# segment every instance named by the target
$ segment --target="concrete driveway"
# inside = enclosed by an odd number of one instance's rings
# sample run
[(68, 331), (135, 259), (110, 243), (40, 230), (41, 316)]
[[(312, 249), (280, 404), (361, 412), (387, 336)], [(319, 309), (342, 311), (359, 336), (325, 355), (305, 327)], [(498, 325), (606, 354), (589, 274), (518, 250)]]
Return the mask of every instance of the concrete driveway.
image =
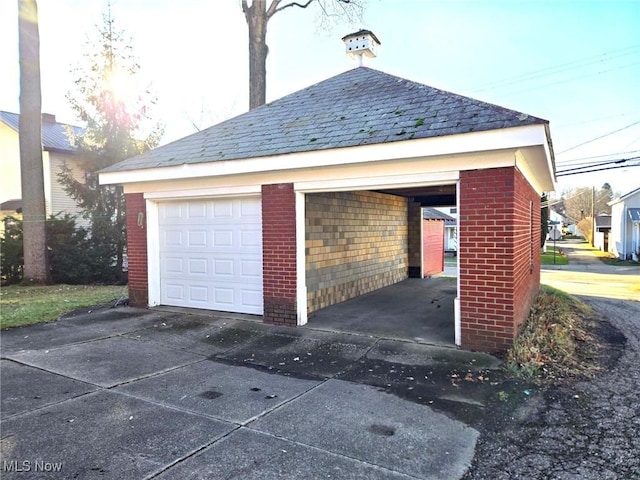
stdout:
[(1, 478), (161, 479), (276, 478), (395, 478), (458, 479), (465, 473), (473, 457), (478, 431), (439, 411), (459, 412), (461, 418), (482, 415), (482, 388), (467, 391), (450, 380), (451, 372), (485, 373), (498, 365), (494, 357), (375, 336), (268, 326), (240, 316), (202, 315), (121, 307), (76, 315), (54, 323), (4, 331), (1, 335)]

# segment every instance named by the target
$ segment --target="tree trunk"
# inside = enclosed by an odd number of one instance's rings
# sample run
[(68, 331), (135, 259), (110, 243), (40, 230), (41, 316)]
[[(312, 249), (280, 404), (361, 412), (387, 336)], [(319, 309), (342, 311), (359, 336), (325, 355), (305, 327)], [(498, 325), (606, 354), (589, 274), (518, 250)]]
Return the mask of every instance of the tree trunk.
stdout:
[(41, 94), (38, 17), (36, 0), (18, 0), (20, 83), (20, 106), (19, 137), (23, 218), (24, 282), (42, 284), (48, 283), (50, 277), (47, 260), (45, 224), (46, 214), (42, 155)]
[(253, 0), (252, 5), (243, 9), (244, 10), (249, 32), (249, 108), (253, 109), (266, 103), (266, 59), (268, 52), (268, 48), (266, 44), (266, 37), (268, 17), (266, 6), (266, 0)]

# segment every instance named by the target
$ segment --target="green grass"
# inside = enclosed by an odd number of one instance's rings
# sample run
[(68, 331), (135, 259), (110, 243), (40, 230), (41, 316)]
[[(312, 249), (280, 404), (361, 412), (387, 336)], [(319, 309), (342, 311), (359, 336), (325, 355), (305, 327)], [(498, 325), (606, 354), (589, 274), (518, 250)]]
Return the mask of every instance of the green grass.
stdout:
[(0, 328), (6, 328), (55, 321), (63, 314), (78, 308), (95, 306), (107, 303), (127, 295), (127, 286), (94, 286), (72, 285), (30, 286), (11, 285), (6, 287), (2, 287), (0, 291)]
[(638, 262), (634, 262), (630, 260), (621, 260), (616, 257), (612, 254), (607, 252), (603, 252), (598, 250), (593, 250), (600, 261), (608, 265), (619, 266), (636, 266), (640, 267), (640, 265)]
[(589, 331), (593, 311), (590, 307), (571, 295), (548, 286), (542, 286), (531, 310), (530, 315), (512, 347), (505, 356), (505, 367), (510, 374), (517, 377), (533, 379), (545, 382), (552, 382), (570, 377), (591, 377), (597, 372), (598, 368), (594, 353), (599, 346)]
[[(561, 265), (568, 265), (568, 258), (561, 247), (547, 247), (547, 252), (545, 253), (541, 252), (541, 265), (554, 265), (552, 264)], [(554, 261), (554, 250), (555, 252), (555, 264)]]

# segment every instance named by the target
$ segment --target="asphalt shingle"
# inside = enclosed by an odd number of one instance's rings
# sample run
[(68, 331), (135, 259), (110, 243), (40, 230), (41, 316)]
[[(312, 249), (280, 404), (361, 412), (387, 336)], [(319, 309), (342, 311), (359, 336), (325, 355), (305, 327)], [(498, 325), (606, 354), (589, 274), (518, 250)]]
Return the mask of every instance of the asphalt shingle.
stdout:
[(423, 219), (439, 220), (443, 220), (448, 221), (455, 222), (454, 218), (434, 208), (423, 208)]
[(194, 134), (109, 167), (105, 171), (121, 171), (287, 154), (293, 153), (442, 136), (535, 124), (544, 124), (548, 121), (512, 110), (417, 83), (365, 67), (359, 67), (328, 79)]
[[(84, 130), (80, 127), (57, 122), (51, 116), (43, 115), (42, 128), (42, 135), (43, 149), (48, 151), (75, 152), (75, 148), (71, 144), (69, 136), (69, 130), (73, 131), (76, 135), (80, 135)], [(17, 132), (19, 131), (19, 114), (4, 111), (0, 111), (0, 122), (4, 123)]]

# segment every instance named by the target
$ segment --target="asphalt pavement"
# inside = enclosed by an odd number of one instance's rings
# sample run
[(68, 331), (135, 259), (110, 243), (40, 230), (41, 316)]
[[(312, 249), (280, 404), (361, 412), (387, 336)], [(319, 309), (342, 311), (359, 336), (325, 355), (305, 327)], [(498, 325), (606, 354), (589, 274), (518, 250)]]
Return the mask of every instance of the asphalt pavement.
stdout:
[(600, 347), (599, 359), (600, 369), (588, 380), (569, 379), (556, 386), (534, 390), (522, 401), (515, 401), (513, 409), (509, 408), (510, 398), (494, 407), (495, 416), (476, 428), (481, 431), (472, 467), (464, 478), (470, 480), (552, 479), (567, 480), (640, 479), (640, 340), (640, 265), (607, 265), (601, 262), (586, 242), (571, 240), (557, 243), (569, 257), (569, 264), (564, 266), (543, 266), (541, 274), (542, 282), (572, 293), (594, 309), (593, 332)]

